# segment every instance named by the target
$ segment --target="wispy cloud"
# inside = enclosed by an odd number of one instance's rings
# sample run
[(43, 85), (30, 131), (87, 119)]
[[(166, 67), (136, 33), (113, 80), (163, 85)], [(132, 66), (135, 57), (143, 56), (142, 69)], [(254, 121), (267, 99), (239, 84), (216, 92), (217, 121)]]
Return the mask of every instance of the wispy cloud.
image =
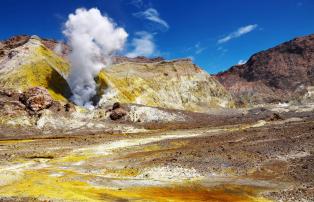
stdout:
[(156, 49), (155, 43), (154, 42), (154, 38), (153, 34), (150, 33), (145, 31), (135, 32), (136, 37), (132, 40), (131, 44), (133, 48), (133, 50), (125, 55), (128, 57), (132, 57), (131, 58), (139, 56), (144, 56), (148, 57), (153, 55), (155, 53)]
[(251, 24), (253, 25), (249, 25), (238, 28), (237, 30), (218, 40), (218, 44), (226, 43), (227, 42), (231, 40), (232, 39), (237, 38), (250, 32), (257, 28), (259, 26), (256, 24)]
[(169, 26), (167, 22), (161, 18), (157, 10), (153, 8), (148, 8), (147, 10), (139, 12), (132, 14), (136, 17), (143, 18), (150, 21), (158, 24), (167, 29), (169, 29)]
[(140, 8), (144, 5), (143, 0), (131, 0), (130, 3), (132, 5), (138, 8)]
[(66, 20), (66, 17), (59, 13), (54, 13), (53, 15), (56, 19), (64, 21)]
[(189, 47), (184, 49), (183, 52), (189, 52), (191, 54), (195, 54), (197, 55), (201, 53), (208, 48), (206, 47), (203, 46), (203, 44), (202, 46), (200, 42), (198, 42), (192, 46)]
[(198, 43), (194, 45), (195, 50), (195, 54), (199, 54), (203, 52), (206, 48), (207, 47), (202, 47), (199, 41)]
[(238, 61), (238, 65), (241, 65), (246, 63), (248, 61), (244, 60), (242, 60), (242, 59)]

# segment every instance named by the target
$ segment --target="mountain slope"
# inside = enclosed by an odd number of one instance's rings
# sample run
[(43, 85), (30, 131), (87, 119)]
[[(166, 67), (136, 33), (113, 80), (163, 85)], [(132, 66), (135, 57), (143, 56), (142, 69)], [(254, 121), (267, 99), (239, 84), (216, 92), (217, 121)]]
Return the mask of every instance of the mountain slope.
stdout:
[(40, 86), (47, 88), (52, 97), (56, 100), (61, 100), (65, 101), (72, 94), (66, 81), (66, 77), (69, 71), (69, 64), (62, 58), (58, 56), (52, 51), (46, 47), (38, 37), (31, 37), (23, 36), (21, 37), (14, 37), (7, 41), (1, 44), (0, 71), (0, 87), (14, 89), (14, 90), (23, 91), (31, 87)]
[[(233, 107), (234, 104), (231, 96), (217, 80), (195, 65), (189, 60), (164, 61), (164, 59), (160, 58), (151, 59), (143, 57), (131, 58), (117, 56), (113, 58), (113, 64), (101, 71), (95, 80), (98, 86), (98, 94), (94, 99), (94, 103), (102, 105), (111, 104), (115, 102), (142, 104), (150, 106), (195, 111), (203, 111), (213, 107)], [(41, 39), (37, 37), (21, 36), (17, 36), (0, 43), (0, 88), (11, 88), (15, 90), (23, 91), (30, 87), (39, 86), (47, 88), (52, 97), (56, 100), (68, 100), (72, 94), (66, 79), (70, 71), (70, 66), (66, 58), (70, 48), (63, 44), (63, 50), (57, 54), (53, 51), (58, 42), (51, 40)]]
[(151, 62), (152, 63), (127, 62), (113, 65), (108, 68), (104, 69), (100, 75), (105, 87), (105, 94), (101, 97), (100, 104), (107, 103), (111, 103), (117, 101), (128, 103), (133, 103), (151, 106), (194, 111), (205, 111), (209, 108), (222, 107), (233, 107), (233, 102), (230, 95), (216, 79), (212, 77), (200, 68), (193, 64), (191, 60), (183, 59), (182, 60)]
[(224, 85), (226, 89), (230, 91), (240, 104), (248, 103), (253, 104), (279, 102), (288, 101), (294, 99), (300, 99), (314, 84), (314, 35), (308, 35), (310, 36), (299, 37), (270, 49), (255, 54), (248, 60), (246, 64), (233, 66), (227, 71), (217, 74), (216, 78)]

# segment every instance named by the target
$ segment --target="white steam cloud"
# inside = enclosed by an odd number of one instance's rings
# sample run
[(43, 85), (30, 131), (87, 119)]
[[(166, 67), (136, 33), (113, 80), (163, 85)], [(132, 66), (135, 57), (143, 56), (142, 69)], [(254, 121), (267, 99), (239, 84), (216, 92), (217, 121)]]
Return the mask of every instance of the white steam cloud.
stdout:
[(124, 29), (117, 27), (115, 23), (110, 18), (103, 16), (99, 10), (95, 8), (88, 10), (81, 8), (76, 10), (74, 14), (70, 14), (64, 28), (63, 33), (68, 38), (68, 43), (72, 49), (69, 58), (72, 67), (68, 79), (73, 95), (72, 100), (79, 105), (91, 108), (92, 107), (91, 98), (96, 95), (96, 85), (94, 78), (99, 72), (99, 71), (110, 63), (110, 59), (113, 53), (123, 48), (128, 35)]
[(58, 55), (62, 55), (63, 48), (61, 43), (59, 41), (59, 44), (58, 42), (54, 48), (54, 52)]
[(135, 34), (136, 36), (137, 37), (132, 40), (131, 44), (133, 48), (134, 49), (125, 56), (133, 58), (139, 56), (144, 56), (148, 57), (155, 53), (155, 45), (153, 39), (153, 35), (150, 33), (143, 31), (140, 32), (136, 32)]

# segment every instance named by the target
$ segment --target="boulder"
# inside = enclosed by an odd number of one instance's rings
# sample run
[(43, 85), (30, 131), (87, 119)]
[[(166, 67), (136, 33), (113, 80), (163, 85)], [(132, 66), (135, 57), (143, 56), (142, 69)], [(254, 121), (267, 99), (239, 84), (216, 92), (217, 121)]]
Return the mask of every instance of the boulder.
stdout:
[(114, 110), (113, 110), (110, 115), (110, 119), (112, 120), (116, 120), (120, 119), (125, 116), (127, 115), (127, 111), (121, 108), (119, 108)]
[(21, 94), (19, 99), (27, 108), (35, 112), (45, 109), (49, 108), (52, 105), (53, 101), (52, 97), (51, 97), (46, 88), (40, 87), (32, 87), (34, 88), (30, 88), (26, 91)]
[(123, 108), (121, 106), (119, 102), (117, 102), (113, 104), (112, 109), (110, 109), (107, 111), (111, 113), (110, 114), (109, 116), (111, 120), (117, 120), (122, 118), (127, 115), (128, 112)]

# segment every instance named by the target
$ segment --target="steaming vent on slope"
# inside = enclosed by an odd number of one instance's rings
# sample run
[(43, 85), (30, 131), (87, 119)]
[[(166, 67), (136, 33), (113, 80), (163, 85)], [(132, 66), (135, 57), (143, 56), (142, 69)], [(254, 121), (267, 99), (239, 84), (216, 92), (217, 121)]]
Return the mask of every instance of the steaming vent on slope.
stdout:
[(71, 99), (77, 104), (89, 108), (93, 108), (92, 98), (97, 94), (96, 83), (94, 79), (97, 76), (101, 69), (107, 66), (111, 63), (111, 56), (117, 51), (121, 50), (123, 47), (128, 35), (123, 28), (119, 28), (112, 20), (107, 17), (102, 15), (98, 9), (94, 8), (89, 10), (83, 9), (77, 9), (74, 14), (70, 14), (63, 30), (64, 35), (67, 37), (68, 43), (72, 50), (69, 55), (69, 59), (72, 67), (68, 79), (73, 95)]

